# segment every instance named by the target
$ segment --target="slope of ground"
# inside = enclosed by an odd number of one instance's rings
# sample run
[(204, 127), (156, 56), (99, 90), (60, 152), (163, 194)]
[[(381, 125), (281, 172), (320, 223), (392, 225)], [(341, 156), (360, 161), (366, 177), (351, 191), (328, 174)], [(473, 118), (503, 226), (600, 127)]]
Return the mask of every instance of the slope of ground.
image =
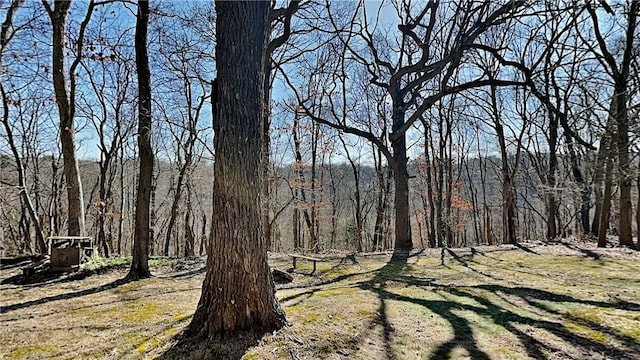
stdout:
[[(181, 260), (154, 266), (154, 278), (131, 283), (119, 282), (127, 270), (91, 271), (88, 275), (46, 279), (35, 283), (20, 284), (19, 268), (12, 267), (1, 270), (0, 359), (71, 359), (75, 358), (124, 359), (162, 358), (331, 359), (640, 359), (640, 254), (622, 249), (597, 249), (587, 244), (562, 244), (551, 246), (529, 244), (525, 246), (481, 247), (451, 250), (429, 250), (414, 254), (405, 260), (390, 262), (390, 255), (381, 254), (364, 256), (326, 255), (318, 265), (318, 273), (310, 276), (311, 264), (301, 261), (292, 283), (278, 286), (278, 296), (291, 325), (254, 343), (238, 340), (227, 340), (205, 349), (189, 349), (176, 345), (176, 337), (188, 323), (198, 302), (204, 272), (202, 260)], [(271, 265), (285, 270), (292, 265), (285, 255), (271, 254)]]

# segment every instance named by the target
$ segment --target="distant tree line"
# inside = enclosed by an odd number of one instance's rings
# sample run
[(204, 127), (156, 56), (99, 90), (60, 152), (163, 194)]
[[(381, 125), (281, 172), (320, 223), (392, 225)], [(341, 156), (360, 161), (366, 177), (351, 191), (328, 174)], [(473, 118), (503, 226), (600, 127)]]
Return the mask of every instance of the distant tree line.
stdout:
[[(266, 85), (262, 151), (261, 220), (267, 247), (273, 251), (345, 249), (363, 251), (510, 243), (576, 236), (606, 246), (608, 235), (616, 235), (615, 243), (635, 248), (640, 226), (640, 95), (638, 1), (598, 2), (452, 2), (448, 1), (336, 2), (303, 1), (279, 4), (269, 12), (270, 34), (264, 72)], [(71, 2), (12, 0), (0, 4), (0, 87), (2, 98), (0, 137), (0, 222), (3, 248), (7, 254), (44, 253), (46, 236), (65, 234), (94, 236), (98, 251), (104, 256), (132, 254), (134, 238), (149, 234), (146, 254), (172, 256), (204, 255), (212, 232), (213, 127), (212, 93), (215, 85), (216, 16), (213, 3), (170, 1), (150, 3), (147, 40), (136, 46), (137, 5), (120, 1)], [(141, 111), (140, 59), (135, 51), (144, 48), (148, 54), (150, 101)], [(140, 180), (147, 181), (149, 208), (148, 219), (136, 220)], [(149, 143), (143, 152), (137, 143), (149, 127)], [(141, 114), (150, 116), (152, 127), (139, 122)]]

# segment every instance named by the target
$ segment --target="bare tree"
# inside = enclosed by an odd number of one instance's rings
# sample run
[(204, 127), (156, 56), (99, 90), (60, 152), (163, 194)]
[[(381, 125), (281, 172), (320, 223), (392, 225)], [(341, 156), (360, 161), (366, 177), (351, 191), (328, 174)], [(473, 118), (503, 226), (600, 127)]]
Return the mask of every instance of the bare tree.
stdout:
[[(133, 112), (132, 89), (130, 78), (133, 72), (132, 60), (128, 53), (121, 50), (125, 38), (121, 36), (117, 37), (115, 43), (107, 43), (108, 36), (101, 30), (88, 41), (88, 55), (81, 63), (85, 70), (90, 87), (93, 92), (90, 96), (85, 96), (79, 101), (82, 106), (79, 110), (88, 118), (97, 136), (99, 156), (98, 164), (99, 172), (97, 179), (97, 198), (91, 200), (97, 216), (94, 225), (97, 234), (96, 243), (103, 255), (108, 257), (113, 250), (113, 232), (107, 229), (107, 222), (111, 223), (114, 217), (119, 215), (118, 206), (114, 192), (114, 184), (118, 170), (118, 157), (121, 153), (126, 141), (134, 126), (134, 122), (127, 120), (129, 113)], [(101, 22), (107, 22), (103, 12)]]
[[(270, 186), (271, 182), (270, 169), (271, 138), (270, 134), (271, 130), (271, 90), (273, 86), (274, 78), (274, 68), (273, 63), (277, 61), (281, 63), (281, 59), (275, 59), (277, 50), (285, 45), (295, 31), (291, 25), (293, 17), (298, 10), (301, 4), (300, 0), (289, 1), (288, 6), (281, 8), (272, 8), (269, 19), (271, 26), (270, 40), (266, 50), (267, 61), (265, 63), (264, 79), (266, 90), (264, 94), (267, 107), (264, 113), (265, 132), (264, 136), (263, 147), (261, 153), (263, 157), (262, 162), (263, 168), (262, 191), (262, 220), (268, 249), (271, 249), (272, 233), (272, 226), (277, 216), (271, 217), (271, 208), (269, 204), (272, 199), (272, 190)], [(275, 6), (275, 1), (271, 4)]]
[[(380, 148), (393, 172), (395, 197), (395, 249), (402, 252), (413, 248), (409, 211), (409, 179), (406, 134), (430, 107), (451, 94), (493, 83), (497, 85), (512, 85), (518, 82), (484, 78), (480, 77), (466, 81), (457, 78), (457, 71), (466, 53), (483, 32), (513, 16), (514, 12), (524, 5), (524, 1), (510, 2), (503, 6), (486, 3), (479, 4), (471, 2), (462, 4), (445, 3), (430, 1), (421, 7), (411, 7), (408, 2), (396, 3), (399, 21), (397, 38), (383, 39), (378, 32), (378, 19), (370, 20), (365, 2), (360, 2), (346, 24), (339, 23), (329, 9), (328, 14), (334, 29), (344, 47), (348, 49), (348, 58), (354, 59), (368, 70), (372, 84), (385, 89), (392, 102), (390, 139), (391, 149), (387, 147), (378, 136), (351, 124), (345, 119), (332, 120), (316, 116), (308, 110), (307, 115), (319, 122), (351, 134), (364, 137)], [(297, 95), (298, 103), (304, 107), (314, 98)], [(388, 46), (394, 42), (397, 55), (392, 55)], [(437, 51), (433, 50), (433, 44), (439, 44)]]
[[(629, 151), (630, 147), (629, 135), (630, 125), (630, 120), (628, 104), (629, 98), (629, 86), (632, 62), (634, 58), (634, 48), (637, 37), (638, 17), (640, 13), (640, 1), (629, 1), (621, 11), (625, 12), (626, 25), (622, 30), (624, 34), (621, 46), (621, 56), (618, 56), (607, 42), (601, 28), (601, 15), (591, 2), (587, 2), (585, 6), (591, 20), (596, 41), (595, 47), (587, 38), (583, 43), (596, 57), (613, 81), (613, 93), (611, 103), (610, 117), (616, 128), (615, 137), (615, 148), (617, 156), (619, 199), (619, 222), (618, 227), (620, 244), (628, 247), (635, 248), (632, 237), (632, 204), (631, 199), (632, 175)], [(614, 16), (613, 9), (607, 5), (604, 10)], [(601, 229), (603, 217), (601, 217)]]
[[(32, 200), (27, 187), (27, 181), (23, 161), (15, 141), (11, 123), (9, 106), (14, 103), (5, 90), (3, 82), (4, 79), (0, 79), (0, 93), (2, 97), (2, 116), (1, 120), (6, 134), (6, 139), (14, 159), (17, 173), (17, 186), (31, 222), (35, 228), (36, 242), (38, 251), (42, 253), (46, 253), (46, 248), (43, 231), (37, 213), (37, 209)], [(0, 33), (0, 71), (4, 71), (4, 51), (15, 32), (13, 21), (16, 13), (24, 3), (24, 0), (13, 0), (7, 10)]]
[(76, 153), (74, 136), (76, 132), (75, 123), (76, 99), (76, 70), (81, 63), (84, 44), (84, 34), (89, 23), (95, 7), (100, 4), (94, 0), (90, 1), (84, 18), (81, 23), (75, 45), (75, 55), (67, 72), (66, 63), (66, 55), (67, 18), (69, 14), (72, 1), (54, 1), (53, 6), (46, 0), (41, 0), (51, 20), (53, 29), (52, 36), (52, 69), (53, 81), (60, 122), (60, 139), (62, 147), (64, 170), (67, 191), (68, 235), (83, 235), (85, 231), (85, 221), (84, 198)]

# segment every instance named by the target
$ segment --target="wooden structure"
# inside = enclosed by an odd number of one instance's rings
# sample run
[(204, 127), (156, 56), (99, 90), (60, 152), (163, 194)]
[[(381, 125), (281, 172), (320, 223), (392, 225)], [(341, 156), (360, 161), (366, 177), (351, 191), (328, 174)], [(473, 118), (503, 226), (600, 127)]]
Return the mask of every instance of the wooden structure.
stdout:
[(318, 258), (311, 257), (303, 255), (295, 254), (289, 254), (287, 255), (293, 259), (293, 270), (295, 270), (296, 269), (297, 259), (301, 259), (314, 262), (313, 263), (313, 271), (310, 273), (313, 274), (316, 272), (316, 264), (318, 261), (322, 261), (322, 259)]
[(94, 254), (94, 250), (91, 237), (73, 236), (53, 236), (47, 238), (47, 248), (53, 270), (66, 271), (75, 270), (82, 264), (91, 261)]

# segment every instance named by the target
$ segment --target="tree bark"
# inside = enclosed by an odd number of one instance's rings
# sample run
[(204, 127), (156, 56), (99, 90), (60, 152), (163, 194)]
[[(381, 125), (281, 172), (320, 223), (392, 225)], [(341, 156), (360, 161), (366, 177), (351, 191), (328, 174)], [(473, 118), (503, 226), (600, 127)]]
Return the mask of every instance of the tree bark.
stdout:
[[(405, 131), (397, 134), (397, 138), (392, 137), (391, 144), (393, 151), (393, 161), (390, 165), (393, 170), (394, 180), (395, 228), (395, 242), (394, 251), (404, 252), (409, 251), (413, 248), (409, 210), (409, 176), (407, 166), (408, 160), (407, 156), (406, 135)], [(399, 131), (405, 125), (405, 112), (402, 107), (396, 102), (401, 101), (399, 93), (392, 97), (394, 102), (393, 106), (392, 121), (392, 133)]]
[(139, 0), (138, 5), (135, 35), (135, 50), (139, 95), (138, 112), (139, 120), (138, 133), (139, 167), (138, 187), (136, 201), (134, 239), (132, 264), (127, 278), (132, 279), (147, 278), (151, 276), (148, 264), (148, 256), (150, 237), (150, 209), (154, 161), (151, 140), (152, 131), (151, 104), (151, 90), (149, 60), (147, 50), (147, 38), (149, 15), (149, 1)]
[(286, 325), (285, 315), (278, 303), (271, 273), (268, 265), (264, 234), (261, 223), (260, 201), (262, 168), (261, 164), (262, 138), (264, 134), (262, 124), (265, 107), (263, 94), (265, 90), (263, 77), (268, 24), (269, 2), (232, 2), (216, 1), (216, 9), (218, 90), (214, 115), (215, 151), (212, 228), (212, 237), (202, 294), (192, 321), (185, 333), (186, 338), (207, 340), (226, 337), (237, 333), (250, 332), (258, 334), (272, 331)]

